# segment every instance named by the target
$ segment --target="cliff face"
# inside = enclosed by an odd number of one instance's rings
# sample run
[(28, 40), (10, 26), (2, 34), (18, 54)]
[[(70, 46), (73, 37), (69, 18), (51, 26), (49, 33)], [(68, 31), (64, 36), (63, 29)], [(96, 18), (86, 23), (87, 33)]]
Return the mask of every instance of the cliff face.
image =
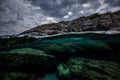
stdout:
[(120, 11), (116, 11), (118, 12), (112, 12), (114, 13), (109, 12), (102, 14), (97, 14), (97, 13), (90, 16), (85, 17), (81, 17), (73, 20), (71, 21), (64, 21), (57, 23), (46, 24), (44, 25), (38, 26), (22, 33), (22, 34), (34, 32), (42, 33), (50, 35), (55, 34), (66, 32), (73, 32), (88, 31), (103, 31), (112, 30), (119, 31), (120, 29)]

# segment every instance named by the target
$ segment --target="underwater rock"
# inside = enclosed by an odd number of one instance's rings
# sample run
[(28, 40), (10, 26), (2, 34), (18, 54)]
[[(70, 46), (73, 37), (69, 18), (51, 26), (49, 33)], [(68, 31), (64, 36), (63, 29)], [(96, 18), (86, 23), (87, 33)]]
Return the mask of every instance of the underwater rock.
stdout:
[[(28, 44), (22, 44), (22, 46), (16, 46), (8, 48), (8, 47), (3, 50), (1, 48), (0, 53), (0, 71), (4, 71), (9, 72), (9, 70), (13, 72), (17, 70), (20, 71), (24, 71), (28, 73), (30, 72), (33, 73), (35, 72), (35, 75), (37, 75), (36, 72), (45, 75), (45, 77), (39, 78), (41, 79), (40, 80), (45, 79), (49, 79), (49, 77), (53, 77), (55, 80), (56, 78), (56, 73), (58, 73), (57, 76), (61, 80), (119, 80), (120, 70), (120, 64), (116, 63), (120, 61), (120, 55), (119, 57), (120, 49), (120, 35), (118, 34), (109, 34), (111, 35), (105, 34), (92, 34), (86, 33), (84, 34), (69, 34), (57, 36), (42, 38), (38, 39), (33, 42), (31, 42)], [(53, 73), (51, 72), (55, 73), (55, 75), (49, 75), (49, 73)], [(35, 79), (35, 80), (39, 80), (39, 79)], [(0, 80), (4, 80), (2, 79), (0, 79)]]
[[(118, 80), (120, 79), (119, 74), (120, 76), (120, 64), (118, 63), (113, 62), (109, 61), (97, 60), (90, 59), (78, 58), (70, 58), (66, 64), (62, 64), (58, 65), (58, 76), (61, 77), (61, 76), (67, 79), (68, 78), (78, 78), (82, 80), (87, 80), (85, 79), (90, 80)], [(66, 72), (68, 72), (67, 74), (63, 74)]]
[(115, 62), (103, 61), (91, 61), (85, 65), (85, 69), (84, 67), (82, 74), (81, 72), (82, 76), (82, 77), (87, 78), (93, 80), (99, 79), (104, 80), (119, 80), (120, 79), (119, 74), (120, 76), (120, 64), (114, 63)]
[(70, 78), (71, 74), (70, 70), (68, 66), (64, 64), (59, 64), (57, 70), (58, 68), (58, 72), (60, 77), (58, 78), (62, 79), (66, 79)]
[(9, 66), (13, 67), (12, 66), (14, 67), (19, 66), (23, 66), (27, 68), (28, 65), (28, 68), (39, 68), (43, 69), (41, 68), (45, 69), (48, 68), (46, 69), (51, 69), (55, 67), (56, 65), (56, 58), (54, 56), (46, 54), (44, 51), (40, 50), (38, 50), (30, 48), (23, 48), (19, 49), (15, 49), (8, 52), (6, 52), (0, 53), (0, 66)]
[[(106, 43), (102, 42), (98, 42), (94, 40), (88, 40), (82, 39), (84, 40), (80, 39), (82, 40), (74, 39), (73, 37), (74, 41), (70, 39), (66, 39), (50, 40), (47, 42), (47, 40), (45, 41), (44, 39), (44, 43), (42, 40), (40, 45), (38, 45), (36, 45), (40, 43), (33, 44), (38, 46), (34, 46), (32, 47), (37, 47), (39, 46), (39, 49), (46, 51), (47, 53), (53, 55), (61, 60), (64, 60), (69, 58), (70, 57), (85, 57), (89, 58), (102, 59), (106, 59), (107, 56), (107, 59), (112, 59), (110, 58), (114, 59), (114, 56), (111, 56), (112, 53), (113, 55), (111, 47)], [(101, 53), (104, 53), (102, 56)], [(118, 54), (114, 55), (117, 56), (118, 56)], [(115, 58), (116, 60), (116, 57)]]
[(15, 72), (1, 72), (0, 75), (0, 80), (37, 80), (38, 77), (34, 74), (27, 73)]
[(45, 51), (41, 50), (34, 49), (30, 48), (22, 48), (20, 49), (14, 49), (9, 51), (9, 53), (11, 53), (12, 55), (12, 53), (25, 54), (37, 55), (40, 56), (38, 55), (42, 56), (46, 56), (45, 57), (49, 56), (50, 57), (54, 57), (54, 56), (46, 54)]
[(28, 47), (30, 46), (32, 48), (39, 49), (45, 51), (46, 51), (47, 54), (54, 55), (59, 62), (63, 61), (63, 62), (69, 58), (70, 57), (80, 57), (84, 58), (99, 59), (115, 61), (120, 61), (119, 55), (120, 51), (119, 49), (120, 45), (120, 43), (119, 39), (120, 35), (118, 34), (109, 35), (107, 34), (90, 34), (86, 33), (88, 34), (70, 34), (55, 36), (44, 38), (38, 40), (28, 45)]

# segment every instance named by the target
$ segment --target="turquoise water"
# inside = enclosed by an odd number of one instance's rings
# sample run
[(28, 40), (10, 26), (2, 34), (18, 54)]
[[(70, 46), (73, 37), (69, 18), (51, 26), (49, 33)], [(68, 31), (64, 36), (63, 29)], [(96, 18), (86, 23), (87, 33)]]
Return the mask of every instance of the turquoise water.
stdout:
[(7, 51), (8, 48), (8, 52), (9, 51), (16, 49), (25, 48), (30, 48), (38, 50), (41, 50), (48, 54), (50, 54), (56, 56), (78, 56), (82, 57), (99, 58), (106, 58), (107, 56), (107, 60), (109, 58), (119, 58), (120, 48), (120, 34), (100, 34), (90, 33), (92, 34), (88, 33), (83, 33), (85, 34), (66, 34), (57, 36), (42, 38), (40, 38), (30, 43), (24, 44), (23, 44), (20, 46), (18, 46), (14, 45), (14, 47), (4, 48), (3, 50)]
[(24, 44), (21, 45), (23, 46), (17, 46), (9, 48), (6, 48), (2, 49), (6, 51), (8, 50), (6, 49), (8, 49), (9, 52), (10, 51), (16, 49), (26, 48), (30, 48), (38, 50), (41, 50), (48, 54), (50, 54), (56, 56), (62, 56), (60, 57), (68, 56), (68, 57), (73, 56), (84, 57), (91, 58), (110, 59), (119, 59), (120, 47), (120, 34), (99, 34), (91, 33), (93, 34), (87, 33), (83, 33), (85, 34), (66, 34), (57, 36), (42, 38), (36, 40), (30, 43)]

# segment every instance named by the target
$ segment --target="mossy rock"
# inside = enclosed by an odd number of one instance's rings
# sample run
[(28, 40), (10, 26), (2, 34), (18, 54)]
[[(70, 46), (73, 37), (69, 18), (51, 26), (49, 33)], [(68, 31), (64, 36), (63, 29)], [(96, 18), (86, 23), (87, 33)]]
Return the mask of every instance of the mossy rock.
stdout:
[(54, 56), (46, 54), (45, 51), (33, 49), (31, 48), (23, 48), (19, 49), (15, 49), (8, 52), (6, 52), (0, 53), (0, 65), (2, 66), (6, 66), (4, 65), (9, 66), (39, 66), (45, 68), (43, 67), (48, 68), (52, 68), (53, 66), (53, 69), (56, 65), (56, 58)]
[(114, 62), (108, 61), (99, 61), (95, 60), (97, 61), (91, 60), (87, 63), (86, 63), (84, 68), (82, 74), (85, 74), (82, 76), (87, 77), (88, 77), (93, 80), (99, 79), (106, 80), (114, 80), (112, 79), (116, 80), (119, 80), (120, 79), (119, 74), (120, 76), (120, 64)]
[(29, 73), (17, 72), (1, 72), (0, 75), (0, 80), (36, 80), (41, 78), (42, 77), (44, 76), (42, 75), (38, 75), (33, 73)]
[[(120, 76), (120, 64), (115, 62), (108, 61), (98, 60), (91, 59), (77, 58), (70, 58), (66, 64), (60, 64), (58, 67), (58, 75), (61, 76), (62, 74), (62, 77), (73, 78), (78, 78), (83, 80), (87, 80), (85, 79), (90, 80), (118, 80), (120, 79), (119, 74)], [(63, 74), (67, 71), (65, 70), (69, 70), (69, 74)]]
[(59, 64), (57, 70), (58, 68), (58, 72), (61, 79), (68, 79), (71, 75), (71, 74), (70, 70), (68, 66), (64, 64)]
[(12, 53), (23, 54), (34, 55), (38, 56), (36, 55), (41, 56), (42, 56), (46, 57), (44, 56), (49, 57), (54, 57), (54, 56), (46, 54), (46, 52), (42, 50), (39, 50), (31, 48), (22, 48), (18, 49), (14, 49), (8, 52), (12, 54)]
[(63, 46), (56, 44), (50, 44), (48, 45), (43, 49), (49, 53), (53, 53), (51, 54), (57, 53), (61, 53), (65, 52), (65, 48)]

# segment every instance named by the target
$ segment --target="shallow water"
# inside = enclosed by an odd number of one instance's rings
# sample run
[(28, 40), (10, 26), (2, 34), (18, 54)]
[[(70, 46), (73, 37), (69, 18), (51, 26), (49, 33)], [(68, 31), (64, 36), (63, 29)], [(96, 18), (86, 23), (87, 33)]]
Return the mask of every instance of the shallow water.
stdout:
[[(40, 51), (50, 55), (55, 56), (58, 64), (61, 63), (66, 63), (69, 58), (74, 57), (78, 57), (88, 59), (102, 60), (116, 62), (120, 62), (120, 34), (105, 34), (85, 33), (83, 34), (67, 34), (55, 36), (50, 37), (42, 38), (37, 39), (29, 43), (25, 44), (25, 43), (20, 45), (22, 46), (17, 46), (16, 44), (12, 44), (15, 46), (11, 47), (5, 47), (0, 49), (2, 53), (3, 51), (6, 52), (22, 52), (21, 50), (25, 50), (24, 49), (32, 52), (35, 53), (39, 54), (39, 51), (37, 50), (42, 50)], [(46, 75), (39, 80), (58, 80), (58, 77), (57, 79), (56, 74), (46, 73), (48, 74), (44, 74)], [(27, 52), (28, 51), (23, 51), (23, 52)], [(36, 80), (35, 78), (34, 80)]]

